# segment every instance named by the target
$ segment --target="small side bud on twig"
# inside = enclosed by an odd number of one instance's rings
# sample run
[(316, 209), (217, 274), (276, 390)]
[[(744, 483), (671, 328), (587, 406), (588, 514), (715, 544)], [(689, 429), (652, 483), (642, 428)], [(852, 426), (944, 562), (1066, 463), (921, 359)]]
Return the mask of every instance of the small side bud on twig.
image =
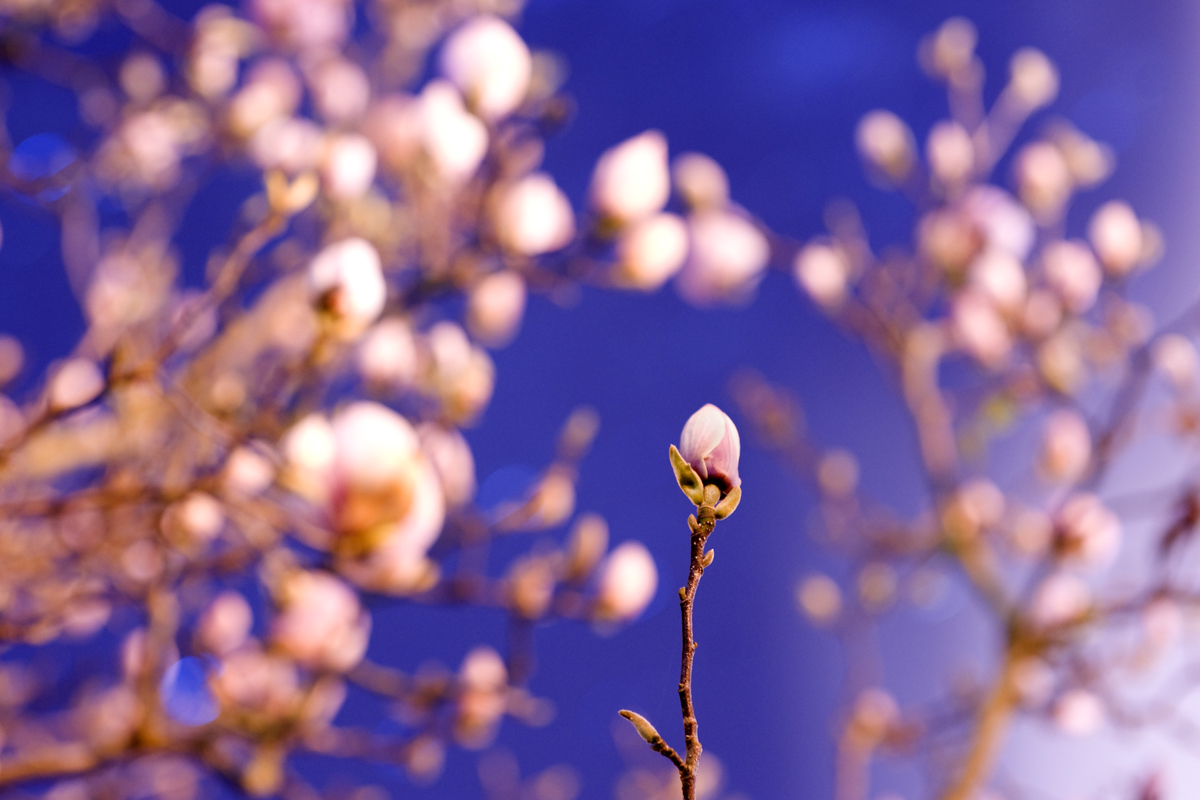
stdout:
[(627, 710), (620, 710), (619, 715), (629, 720), (637, 732), (647, 743), (652, 744), (662, 741), (662, 738), (654, 726), (646, 719), (637, 713)]
[(701, 566), (704, 568), (708, 568), (713, 563), (715, 556), (715, 549), (710, 549), (704, 556), (701, 562)]
[(704, 487), (699, 476), (696, 471), (682, 456), (676, 446), (670, 445), (670, 458), (677, 481), (682, 491), (695, 505), (699, 506), (703, 504), (703, 493)]
[(735, 511), (740, 502), (742, 492), (740, 488), (735, 486), (729, 492), (714, 508), (716, 520), (724, 519)]
[(695, 515), (689, 515), (688, 520), (689, 529), (692, 533), (696, 533), (699, 527), (699, 523)]

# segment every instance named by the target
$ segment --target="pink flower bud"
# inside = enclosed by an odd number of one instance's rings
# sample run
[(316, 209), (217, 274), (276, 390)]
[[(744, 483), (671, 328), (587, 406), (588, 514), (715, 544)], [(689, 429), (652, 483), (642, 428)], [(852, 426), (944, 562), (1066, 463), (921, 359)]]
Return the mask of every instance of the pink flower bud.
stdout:
[(591, 196), (593, 204), (600, 212), (621, 222), (628, 222), (648, 216), (661, 210), (670, 195), (670, 179), (667, 158), (667, 141), (660, 132), (651, 130), (630, 139), (606, 151), (599, 159), (592, 177)]
[(1054, 722), (1063, 733), (1073, 736), (1085, 736), (1095, 733), (1104, 723), (1106, 716), (1104, 704), (1096, 694), (1082, 689), (1072, 689), (1062, 694), (1054, 704), (1053, 713)]
[(801, 249), (795, 259), (793, 266), (793, 274), (800, 287), (817, 303), (824, 308), (833, 309), (841, 305), (847, 294), (850, 269), (844, 254), (840, 248), (823, 243), (812, 243)]
[(1023, 262), (1033, 246), (1036, 232), (1033, 220), (1028, 211), (1007, 192), (995, 186), (985, 185), (972, 188), (965, 195), (962, 202), (962, 211), (984, 238), (984, 249), (998, 249), (1009, 253)]
[(196, 635), (199, 644), (208, 650), (219, 655), (226, 655), (240, 648), (245, 642), (250, 632), (253, 621), (252, 609), (242, 595), (233, 591), (226, 591), (216, 597), (201, 617)]
[(679, 194), (692, 209), (714, 208), (725, 205), (729, 198), (729, 187), (728, 178), (723, 168), (713, 159), (700, 153), (686, 153), (676, 158), (673, 165), (672, 173), (676, 188)]
[(483, 15), (466, 22), (447, 39), (441, 54), (441, 70), (460, 90), (474, 109), (484, 118), (494, 119), (506, 116), (516, 109), (525, 98), (532, 74), (532, 59), (528, 47), (511, 26), (496, 16)]
[(525, 177), (503, 190), (499, 193), (495, 213), (495, 221), (498, 237), (511, 251), (530, 256), (539, 255), (561, 249), (570, 242), (575, 233), (574, 216), (569, 201), (550, 176), (543, 173), (535, 173)]
[(341, 671), (351, 668), (361, 660), (366, 650), (370, 629), (370, 617), (361, 609), (356, 593), (344, 583), (327, 572), (297, 572), (287, 578), (282, 589), (281, 612), (272, 625), (272, 640), (302, 664)]
[(365, 380), (373, 386), (397, 390), (406, 388), (412, 384), (417, 375), (417, 345), (410, 326), (406, 320), (398, 317), (390, 317), (381, 321), (366, 333), (359, 345), (357, 355), (358, 370)]
[(1056, 518), (1058, 540), (1057, 545), (1065, 560), (1083, 566), (1105, 566), (1115, 558), (1121, 542), (1121, 524), (1117, 515), (1107, 508), (1099, 498), (1090, 493), (1079, 493), (1070, 497), (1063, 505)]
[(706, 483), (715, 483), (725, 492), (740, 485), (738, 466), (740, 455), (740, 438), (737, 428), (729, 417), (713, 404), (706, 404), (688, 419), (681, 434), (679, 452)]
[(1071, 311), (1078, 314), (1088, 310), (1095, 302), (1102, 278), (1099, 267), (1090, 249), (1080, 241), (1051, 242), (1042, 252), (1042, 261), (1047, 281), (1060, 296)]
[(688, 230), (683, 220), (675, 214), (661, 213), (636, 222), (621, 234), (617, 244), (619, 262), (617, 276), (618, 285), (627, 286), (645, 291), (655, 291), (682, 267), (688, 252)]
[(657, 570), (653, 558), (644, 545), (636, 541), (627, 541), (613, 550), (601, 566), (597, 599), (597, 615), (601, 620), (618, 621), (628, 621), (641, 614), (654, 596), (658, 581)]
[(347, 334), (358, 334), (379, 316), (385, 306), (387, 291), (378, 253), (370, 243), (358, 237), (352, 237), (326, 246), (310, 263), (308, 271), (309, 284), (312, 291), (337, 318), (345, 324)]
[(931, 131), (926, 146), (927, 159), (934, 177), (941, 186), (948, 188), (958, 187), (969, 178), (974, 168), (975, 160), (974, 145), (969, 133), (960, 123), (952, 121), (943, 121), (936, 124)]
[(413, 122), (418, 132), (420, 142), (439, 176), (451, 184), (459, 184), (472, 176), (486, 155), (488, 144), (488, 134), (486, 126), (464, 108), (461, 96), (452, 84), (443, 80), (433, 80), (424, 88), (414, 109), (415, 115)]
[(105, 386), (104, 377), (95, 363), (88, 359), (80, 357), (70, 359), (59, 365), (50, 382), (48, 390), (50, 405), (57, 410), (69, 410), (87, 404), (101, 394)]
[(1058, 219), (1074, 187), (1068, 164), (1056, 146), (1045, 142), (1035, 142), (1024, 147), (1018, 154), (1015, 164), (1015, 170), (1020, 198), (1034, 215), (1044, 222)]
[(1085, 421), (1075, 410), (1061, 409), (1050, 415), (1046, 422), (1043, 435), (1040, 466), (1044, 475), (1051, 480), (1074, 481), (1081, 477), (1089, 462), (1091, 455), (1091, 435)]
[(1040, 51), (1033, 48), (1023, 48), (1014, 54), (1010, 63), (1010, 79), (1009, 90), (1017, 101), (1031, 110), (1050, 104), (1058, 94), (1059, 86), (1059, 77), (1057, 69), (1047, 56)]
[(1103, 205), (1094, 213), (1089, 225), (1089, 238), (1100, 260), (1110, 274), (1118, 276), (1126, 275), (1142, 261), (1145, 246), (1142, 225), (1131, 207), (1126, 202), (1113, 200)]
[(467, 312), (467, 325), (473, 336), (488, 346), (499, 347), (509, 343), (515, 335), (523, 317), (526, 303), (526, 284), (521, 275), (511, 270), (503, 270), (487, 276), (472, 288), (468, 297)]
[(335, 124), (346, 124), (355, 121), (365, 113), (370, 100), (370, 83), (367, 75), (357, 64), (340, 58), (333, 58), (320, 65), (311, 75), (310, 83), (315, 103), (322, 117)]
[(366, 193), (374, 180), (377, 166), (377, 153), (373, 144), (366, 137), (356, 134), (341, 134), (330, 139), (327, 143), (321, 167), (321, 174), (329, 194), (336, 199), (355, 199)]
[(1065, 572), (1056, 572), (1047, 577), (1036, 589), (1030, 606), (1029, 615), (1032, 622), (1037, 626), (1043, 628), (1051, 628), (1077, 621), (1084, 616), (1091, 607), (1092, 597), (1089, 588), (1080, 578)]
[(677, 288), (685, 300), (694, 305), (709, 305), (719, 302), (738, 302), (746, 299), (757, 284), (770, 259), (769, 242), (754, 224), (739, 214), (724, 210), (706, 210), (694, 214), (690, 220), (691, 246), (690, 257), (677, 277)]
[(893, 181), (900, 182), (907, 176), (915, 160), (915, 146), (912, 133), (906, 124), (894, 113), (884, 110), (871, 111), (861, 119), (856, 130), (856, 142), (860, 155), (869, 166)]

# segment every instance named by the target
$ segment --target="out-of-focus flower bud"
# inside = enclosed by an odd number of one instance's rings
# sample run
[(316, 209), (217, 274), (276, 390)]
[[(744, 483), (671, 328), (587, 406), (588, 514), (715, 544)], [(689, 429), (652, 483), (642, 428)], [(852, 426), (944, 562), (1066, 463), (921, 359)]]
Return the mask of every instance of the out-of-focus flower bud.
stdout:
[(6, 385), (20, 373), (25, 361), (24, 349), (16, 338), (6, 335), (0, 335), (0, 386)]
[(508, 599), (514, 612), (530, 620), (540, 619), (545, 615), (553, 599), (556, 582), (557, 566), (551, 557), (533, 555), (517, 559), (512, 564), (507, 577)]
[(1054, 704), (1052, 714), (1056, 727), (1067, 735), (1081, 737), (1095, 733), (1104, 723), (1106, 716), (1105, 708), (1101, 699), (1094, 693), (1083, 689), (1072, 689), (1063, 693)]
[(310, 290), (324, 308), (331, 312), (341, 325), (341, 333), (353, 337), (359, 334), (382, 313), (387, 297), (387, 288), (383, 275), (378, 253), (372, 245), (362, 238), (352, 237), (326, 246), (311, 261), (308, 268), (308, 279)]
[(719, 302), (739, 302), (745, 300), (757, 285), (770, 258), (770, 244), (756, 226), (740, 215), (729, 211), (714, 210), (695, 213), (689, 221), (691, 240), (690, 256), (677, 277), (676, 285), (683, 298), (694, 305), (709, 305)]
[(942, 522), (947, 537), (958, 542), (969, 541), (985, 531), (998, 525), (1003, 517), (1005, 508), (1005, 499), (1003, 493), (992, 483), (986, 479), (976, 478), (966, 482), (955, 492), (942, 510)]
[(946, 189), (952, 190), (964, 184), (972, 175), (975, 165), (975, 147), (969, 133), (960, 123), (953, 121), (943, 121), (936, 124), (930, 132), (926, 146), (926, 155), (932, 174), (938, 185)]
[(964, 214), (946, 210), (934, 210), (924, 215), (917, 225), (917, 247), (923, 258), (950, 276), (960, 276), (983, 246), (983, 237), (969, 218)]
[(398, 317), (390, 317), (382, 320), (365, 334), (359, 344), (357, 354), (357, 364), (359, 372), (370, 385), (395, 391), (402, 390), (412, 384), (416, 376), (418, 359), (416, 342), (408, 321)]
[(1036, 353), (1036, 364), (1043, 380), (1052, 388), (1065, 394), (1070, 394), (1080, 386), (1087, 376), (1081, 345), (1079, 338), (1074, 330), (1066, 329), (1057, 333), (1041, 344)]
[(171, 525), (177, 525), (179, 530), (190, 539), (201, 542), (208, 542), (214, 539), (225, 526), (225, 514), (221, 503), (211, 495), (203, 492), (192, 492), (184, 498), (168, 507), (164, 514), (164, 528), (169, 520)]
[(990, 368), (997, 368), (1005, 363), (1012, 349), (1012, 341), (1006, 324), (995, 308), (982, 293), (973, 289), (968, 289), (959, 293), (953, 300), (951, 318), (954, 337), (959, 346), (983, 365)]
[(1044, 289), (1036, 289), (1030, 293), (1021, 315), (1021, 326), (1024, 332), (1031, 338), (1037, 340), (1043, 339), (1055, 332), (1062, 323), (1063, 315), (1062, 303), (1054, 292)]
[(300, 700), (298, 675), (294, 661), (283, 657), (264, 654), (257, 646), (248, 646), (233, 652), (221, 659), (220, 667), (213, 671), (212, 687), (223, 706), (253, 710), (274, 717), (282, 716), (292, 711)]
[(850, 267), (842, 250), (835, 246), (823, 243), (810, 243), (799, 251), (793, 263), (793, 275), (800, 288), (819, 305), (827, 310), (837, 309), (847, 297)]
[(657, 588), (658, 576), (653, 558), (644, 545), (636, 541), (627, 541), (615, 548), (601, 565), (597, 591), (595, 613), (597, 619), (601, 621), (629, 621), (640, 615), (653, 598)]
[(856, 582), (860, 602), (867, 611), (879, 613), (889, 607), (895, 602), (898, 585), (898, 579), (895, 569), (887, 563), (878, 561), (868, 563), (860, 570)]
[(419, 140), (438, 175), (453, 186), (461, 183), (473, 175), (486, 155), (488, 144), (487, 126), (464, 108), (461, 96), (451, 83), (443, 80), (435, 80), (427, 84), (420, 96), (414, 109), (417, 118), (413, 121)]
[(290, 48), (311, 53), (340, 49), (350, 32), (350, 9), (346, 0), (253, 0), (249, 5), (251, 15), (274, 40)]
[(661, 213), (637, 221), (621, 232), (617, 242), (618, 260), (616, 278), (618, 285), (649, 291), (657, 290), (682, 267), (688, 255), (688, 229), (683, 219), (672, 213)]
[(508, 673), (503, 660), (495, 650), (486, 646), (480, 646), (473, 649), (464, 660), (459, 673), (461, 692), (458, 699), (455, 723), (455, 739), (466, 748), (477, 749), (484, 747), (491, 742), (495, 735), (497, 727), (506, 710)]
[(625, 141), (602, 154), (593, 173), (590, 191), (591, 202), (602, 215), (622, 224), (654, 214), (662, 209), (670, 196), (670, 178), (667, 157), (667, 141), (660, 131), (651, 130)]
[(1153, 653), (1161, 653), (1177, 643), (1183, 630), (1184, 618), (1178, 603), (1168, 597), (1158, 597), (1151, 601), (1142, 609), (1141, 620), (1142, 632), (1145, 644)]
[(323, 148), (323, 135), (321, 129), (308, 119), (286, 117), (273, 119), (262, 126), (253, 136), (249, 145), (250, 155), (262, 169), (279, 168), (290, 175), (316, 169), (320, 165)]
[(285, 464), (283, 480), (287, 487), (315, 503), (324, 505), (329, 500), (332, 480), (332, 471), (337, 451), (337, 443), (332, 426), (322, 414), (314, 413), (303, 418), (290, 428), (281, 441), (281, 449)]
[(1057, 146), (1044, 142), (1036, 142), (1026, 146), (1018, 153), (1015, 163), (1016, 179), (1020, 198), (1038, 220), (1044, 223), (1051, 223), (1059, 219), (1074, 187), (1068, 166)]
[(245, 496), (251, 496), (260, 494), (270, 487), (275, 478), (275, 468), (261, 446), (252, 444), (237, 447), (228, 455), (222, 474), (222, 485), (226, 491)]
[(1094, 213), (1089, 224), (1089, 238), (1096, 253), (1108, 273), (1115, 276), (1125, 276), (1142, 262), (1145, 248), (1142, 225), (1130, 206), (1126, 202), (1114, 200), (1103, 205)]
[(495, 16), (483, 15), (469, 20), (452, 33), (443, 46), (440, 60), (441, 72), (459, 88), (471, 108), (487, 119), (496, 119), (512, 113), (523, 101), (529, 88), (532, 71), (532, 57), (526, 44), (511, 26)]
[(272, 623), (271, 634), (274, 643), (306, 666), (344, 671), (356, 665), (365, 654), (370, 632), (370, 617), (361, 609), (356, 593), (340, 580), (325, 572), (298, 571), (287, 577), (280, 591), (281, 612)]
[(960, 205), (961, 211), (970, 221), (983, 238), (982, 248), (1002, 250), (1009, 253), (1019, 261), (1024, 262), (1032, 249), (1036, 235), (1034, 222), (1028, 210), (1007, 192), (995, 186), (983, 185), (973, 187), (965, 194)]
[(425, 423), (417, 429), (422, 450), (429, 457), (439, 477), (447, 505), (453, 508), (469, 502), (474, 495), (476, 486), (475, 466), (470, 446), (460, 432), (455, 429), (449, 429), (433, 423)]
[(1079, 493), (1068, 498), (1056, 516), (1056, 547), (1064, 560), (1084, 566), (1106, 566), (1115, 558), (1121, 543), (1121, 524), (1119, 518), (1103, 504), (1099, 498), (1090, 493)]
[(1152, 356), (1155, 367), (1165, 375), (1177, 391), (1190, 391), (1195, 389), (1200, 379), (1200, 356), (1191, 341), (1179, 334), (1169, 333), (1161, 336), (1153, 347)]
[(862, 748), (871, 748), (877, 746), (888, 734), (900, 719), (900, 711), (895, 699), (888, 693), (880, 688), (872, 687), (861, 692), (854, 702), (851, 712), (849, 731)]
[(971, 64), (977, 42), (977, 31), (973, 23), (962, 17), (954, 17), (943, 22), (941, 26), (922, 43), (920, 56), (924, 67), (934, 75), (948, 80), (953, 79)]
[(443, 406), (442, 411), (447, 420), (455, 424), (463, 424), (473, 420), (490, 399), (494, 384), (494, 365), (485, 351), (472, 346), (463, 329), (453, 322), (441, 321), (431, 327), (426, 338), (428, 349), (428, 390), (439, 398)]
[(550, 176), (543, 173), (534, 173), (498, 191), (495, 210), (495, 222), (498, 238), (509, 249), (522, 255), (535, 256), (561, 249), (570, 243), (575, 233), (574, 215), (569, 201)]
[(894, 183), (900, 183), (909, 175), (915, 161), (915, 141), (910, 129), (896, 114), (884, 110), (871, 111), (861, 119), (856, 130), (856, 143), (859, 153), (869, 167), (877, 171)]
[[(371, 402), (356, 402), (345, 407), (334, 416), (331, 428), (333, 448), (333, 470), (336, 484), (343, 488), (335, 494), (339, 524), (347, 530), (363, 530), (381, 522), (398, 519), (404, 515), (411, 501), (411, 478), (419, 453), (416, 433), (406, 419), (385, 406)], [(311, 439), (315, 466), (327, 456), (325, 436), (317, 436), (314, 424)]]
[(1059, 77), (1057, 68), (1041, 51), (1031, 48), (1023, 48), (1015, 53), (1010, 62), (1010, 83), (1008, 88), (1013, 98), (1023, 106), (1031, 110), (1048, 105), (1057, 97), (1059, 86)]
[(1043, 475), (1051, 480), (1073, 482), (1080, 478), (1088, 466), (1091, 456), (1091, 434), (1085, 421), (1076, 411), (1069, 409), (1059, 409), (1047, 418), (1044, 428), (1039, 466)]
[(835, 623), (842, 610), (842, 594), (836, 582), (828, 576), (819, 574), (807, 577), (799, 585), (796, 592), (796, 599), (800, 609), (814, 625), (823, 626)]
[(1011, 677), (1011, 685), (1016, 692), (1022, 705), (1028, 708), (1042, 706), (1049, 698), (1054, 686), (1054, 670), (1043, 658), (1031, 656), (1022, 658), (1013, 665)]
[(226, 591), (217, 596), (202, 615), (196, 633), (197, 643), (206, 650), (221, 656), (228, 655), (242, 646), (247, 640), (253, 621), (253, 616), (250, 606), (241, 594), (231, 591)]
[(1052, 628), (1079, 621), (1089, 610), (1092, 603), (1091, 592), (1085, 583), (1076, 576), (1060, 571), (1052, 574), (1043, 580), (1034, 593), (1029, 612), (1031, 622), (1041, 628)]
[(714, 159), (699, 153), (685, 153), (675, 158), (672, 169), (673, 179), (678, 193), (691, 209), (719, 208), (725, 205), (729, 198), (729, 182), (724, 170)]
[(511, 341), (520, 325), (524, 313), (526, 301), (526, 285), (522, 276), (511, 270), (504, 270), (487, 276), (470, 290), (467, 303), (467, 328), (476, 339), (491, 347), (499, 347)]
[(331, 123), (345, 125), (360, 119), (365, 112), (370, 101), (370, 81), (361, 67), (345, 59), (333, 58), (319, 65), (312, 73), (310, 83), (315, 104), (320, 115)]
[(244, 86), (231, 99), (228, 109), (228, 123), (232, 132), (238, 137), (248, 137), (268, 122), (274, 119), (291, 115), (298, 106), (301, 95), (301, 86), (291, 66), (285, 60), (272, 58), (258, 62), (249, 70)]
[(66, 411), (85, 405), (99, 396), (105, 389), (105, 379), (98, 366), (92, 360), (80, 357), (66, 360), (57, 366), (49, 383), (48, 398), (51, 408), (58, 411)]
[(857, 487), (859, 476), (859, 466), (857, 460), (851, 452), (841, 449), (834, 449), (822, 455), (817, 467), (817, 483), (823, 495), (836, 499), (845, 499), (851, 496)]
[(1041, 260), (1047, 282), (1059, 295), (1068, 309), (1077, 314), (1087, 311), (1095, 302), (1102, 280), (1101, 271), (1090, 249), (1082, 242), (1071, 240), (1050, 243), (1042, 251)]
[(589, 513), (580, 516), (572, 527), (567, 545), (564, 578), (568, 582), (584, 581), (590, 575), (606, 552), (609, 538), (608, 526), (604, 519), (598, 515)]
[(328, 194), (337, 199), (350, 200), (363, 196), (373, 183), (377, 165), (377, 154), (375, 148), (366, 137), (356, 134), (339, 134), (329, 139), (326, 143), (320, 170)]
[(973, 261), (969, 269), (969, 279), (972, 285), (980, 291), (998, 308), (1008, 314), (1016, 313), (1023, 305), (1026, 297), (1027, 281), (1023, 266), (1014, 256), (1004, 250), (992, 249), (984, 252)]
[(733, 422), (726, 414), (713, 404), (705, 404), (687, 420), (681, 434), (679, 451), (684, 460), (694, 469), (703, 482), (716, 484), (724, 494), (741, 485), (738, 469), (740, 455), (740, 436)]

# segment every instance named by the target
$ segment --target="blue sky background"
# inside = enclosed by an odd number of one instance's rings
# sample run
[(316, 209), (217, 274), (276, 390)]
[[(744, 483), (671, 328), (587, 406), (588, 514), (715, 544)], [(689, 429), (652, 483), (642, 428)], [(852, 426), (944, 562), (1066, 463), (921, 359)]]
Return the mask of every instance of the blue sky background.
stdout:
[[(601, 150), (648, 127), (664, 130), (674, 152), (697, 149), (716, 157), (730, 173), (733, 197), (782, 233), (804, 238), (821, 232), (821, 211), (830, 199), (846, 195), (860, 204), (875, 243), (908, 242), (911, 214), (899, 199), (873, 190), (862, 177), (851, 139), (860, 115), (882, 105), (912, 123), (919, 139), (946, 113), (943, 94), (914, 63), (918, 39), (950, 15), (965, 14), (978, 25), (992, 99), (1002, 86), (1011, 52), (1029, 44), (1043, 49), (1061, 66), (1063, 90), (1053, 110), (1116, 149), (1119, 169), (1106, 185), (1081, 197), (1070, 220), (1077, 233), (1093, 206), (1120, 195), (1164, 228), (1169, 256), (1134, 292), (1167, 313), (1195, 293), (1198, 201), (1197, 11), (1192, 3), (1091, 0), (1012, 2), (641, 0), (531, 0), (520, 29), (532, 45), (561, 52), (572, 70), (566, 87), (579, 103), (574, 123), (547, 148), (547, 166), (577, 203)], [(531, 688), (557, 704), (556, 721), (538, 730), (506, 722), (499, 743), (516, 751), (526, 774), (561, 761), (580, 769), (586, 799), (608, 798), (623, 763), (610, 734), (617, 708), (632, 707), (648, 715), (677, 743), (678, 612), (673, 597), (686, 572), (688, 504), (673, 484), (665, 453), (690, 413), (710, 400), (733, 412), (727, 380), (738, 367), (750, 365), (800, 394), (817, 440), (850, 448), (859, 456), (867, 489), (907, 512), (923, 503), (912, 438), (898, 403), (863, 348), (844, 339), (798, 295), (787, 275), (771, 274), (749, 310), (689, 309), (667, 289), (651, 297), (586, 290), (574, 309), (534, 299), (518, 341), (495, 355), (498, 371), (495, 400), (471, 439), (484, 491), (496, 490), (499, 470), (546, 463), (557, 427), (575, 405), (590, 403), (602, 414), (602, 432), (582, 471), (579, 507), (606, 515), (615, 542), (634, 537), (647, 543), (661, 567), (660, 592), (644, 619), (610, 639), (561, 623), (537, 631), (539, 668)], [(743, 506), (715, 534), (716, 563), (701, 585), (697, 614), (696, 699), (705, 747), (725, 763), (729, 787), (754, 799), (831, 796), (832, 728), (843, 659), (831, 636), (811, 630), (794, 611), (795, 582), (810, 570), (841, 568), (805, 536), (812, 498), (746, 435)], [(68, 352), (82, 327), (67, 287), (50, 221), (7, 197), (0, 197), (0, 327), (29, 343), (36, 367)], [(929, 697), (950, 665), (985, 653), (992, 639), (955, 591), (930, 612), (898, 612), (880, 634), (889, 665), (883, 677), (904, 701)], [(377, 608), (372, 656), (411, 670), (432, 657), (454, 664), (478, 641), (504, 645), (501, 615), (394, 606)], [(236, 198), (252, 184), (226, 175), (200, 194), (180, 242), (186, 263), (198, 269), (208, 248), (225, 238)], [(14, 80), (9, 133), (18, 143), (48, 118), (69, 136), (70, 100), (28, 81)], [(393, 769), (372, 767), (355, 773), (394, 787), (397, 797), (479, 797), (474, 755), (452, 751), (444, 777), (430, 789), (412, 790)], [(915, 789), (913, 772), (883, 769), (880, 788)], [(516, 539), (500, 547), (495, 563), (530, 544)], [(348, 717), (369, 711), (352, 701)]]

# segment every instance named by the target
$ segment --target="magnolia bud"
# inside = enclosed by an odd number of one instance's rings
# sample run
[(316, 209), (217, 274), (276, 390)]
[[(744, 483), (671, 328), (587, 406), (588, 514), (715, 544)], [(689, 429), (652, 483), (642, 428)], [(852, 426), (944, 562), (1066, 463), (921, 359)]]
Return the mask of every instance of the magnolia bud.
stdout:
[(490, 346), (499, 347), (511, 341), (520, 324), (526, 304), (526, 288), (524, 278), (509, 269), (488, 275), (473, 288), (468, 296), (467, 317), (467, 327), (476, 339)]
[(637, 732), (646, 742), (652, 744), (662, 741), (662, 737), (648, 720), (636, 713), (628, 710), (620, 710), (619, 715), (630, 721)]
[(1106, 565), (1115, 558), (1121, 542), (1121, 524), (1117, 515), (1107, 508), (1098, 497), (1089, 493), (1078, 493), (1069, 498), (1058, 513), (1056, 523), (1058, 537), (1057, 546), (1065, 559), (1084, 566)]
[(859, 123), (856, 132), (856, 143), (860, 154), (867, 164), (894, 182), (901, 182), (909, 174), (915, 159), (915, 146), (912, 133), (906, 124), (891, 111), (875, 110), (864, 116)]
[(846, 298), (850, 267), (841, 248), (826, 244), (812, 243), (801, 249), (797, 255), (793, 264), (793, 274), (798, 285), (818, 304), (826, 309), (836, 309)]
[(730, 418), (713, 404), (706, 404), (688, 419), (681, 434), (679, 453), (705, 483), (715, 483), (725, 492), (740, 486), (738, 467), (740, 455), (740, 438), (736, 427)]
[(658, 577), (654, 559), (644, 545), (636, 541), (626, 541), (612, 551), (601, 566), (596, 603), (596, 615), (599, 620), (620, 621), (629, 621), (641, 614), (653, 598), (657, 589)]
[(459, 93), (452, 85), (442, 79), (429, 82), (421, 93), (416, 111), (421, 143), (438, 176), (452, 184), (458, 184), (472, 176), (486, 155), (488, 146), (488, 134), (486, 126), (477, 118), (466, 111)]
[(676, 214), (662, 213), (638, 221), (622, 232), (617, 243), (618, 257), (617, 283), (645, 291), (654, 291), (660, 287), (681, 268), (688, 255), (688, 231), (685, 222)]
[(1190, 390), (1195, 388), (1200, 378), (1200, 358), (1194, 345), (1181, 334), (1169, 333), (1160, 337), (1153, 347), (1152, 356), (1155, 367), (1165, 375), (1176, 390)]
[(309, 264), (308, 273), (309, 286), (313, 294), (344, 325), (347, 334), (357, 335), (379, 316), (385, 306), (387, 291), (378, 253), (372, 245), (362, 238), (352, 237), (329, 245), (320, 251)]
[(1017, 100), (1032, 110), (1052, 103), (1058, 93), (1059, 85), (1059, 75), (1056, 67), (1041, 51), (1031, 48), (1023, 48), (1014, 54), (1010, 62), (1010, 80), (1009, 89)]
[(1070, 171), (1066, 161), (1058, 148), (1046, 142), (1035, 142), (1024, 147), (1016, 157), (1015, 168), (1019, 194), (1022, 201), (1038, 219), (1044, 222), (1050, 222), (1058, 219), (1074, 187)]
[(1107, 271), (1114, 276), (1125, 276), (1142, 261), (1144, 250), (1143, 231), (1141, 223), (1128, 203), (1113, 200), (1103, 205), (1093, 215), (1089, 225), (1089, 238), (1097, 255)]
[(1044, 475), (1051, 480), (1073, 481), (1078, 479), (1086, 469), (1091, 456), (1091, 434), (1085, 421), (1076, 411), (1069, 409), (1060, 409), (1049, 416), (1046, 422), (1043, 435), (1040, 466)]
[(526, 96), (532, 74), (532, 58), (528, 47), (510, 25), (495, 16), (485, 15), (471, 19), (452, 33), (443, 46), (440, 63), (443, 74), (458, 87), (472, 108), (485, 118), (494, 119), (508, 115), (518, 107)]
[(694, 214), (690, 220), (691, 247), (689, 258), (677, 278), (677, 288), (685, 300), (695, 305), (708, 305), (718, 302), (737, 302), (745, 299), (757, 284), (770, 259), (770, 246), (766, 238), (753, 223), (739, 214), (723, 210), (706, 210)]
[(1054, 722), (1061, 731), (1072, 736), (1085, 736), (1096, 732), (1104, 722), (1106, 715), (1104, 704), (1098, 696), (1089, 691), (1081, 689), (1072, 689), (1062, 694), (1054, 704), (1053, 713)]
[(727, 175), (722, 167), (715, 161), (709, 157), (699, 153), (685, 153), (675, 159), (672, 172), (677, 191), (692, 209), (713, 208), (725, 205), (729, 197), (729, 187)]
[(960, 123), (952, 121), (944, 121), (936, 124), (931, 131), (926, 146), (927, 159), (933, 176), (942, 187), (955, 188), (964, 183), (972, 174), (975, 163), (975, 148), (969, 133)]
[(593, 173), (590, 192), (592, 203), (600, 213), (621, 223), (630, 222), (660, 211), (667, 201), (670, 193), (670, 179), (667, 158), (667, 141), (661, 132), (651, 130), (625, 141), (602, 154)]
[(495, 213), (497, 236), (506, 247), (519, 254), (535, 256), (561, 249), (569, 243), (575, 234), (574, 216), (569, 201), (551, 178), (543, 173), (536, 173), (525, 177), (501, 191), (498, 197)]
[(329, 194), (336, 199), (355, 199), (366, 193), (374, 180), (377, 164), (377, 153), (370, 141), (359, 134), (339, 134), (328, 141), (321, 167), (321, 174)]
[(105, 386), (105, 380), (98, 366), (91, 360), (84, 358), (72, 358), (59, 365), (50, 381), (48, 394), (51, 407), (56, 410), (70, 410), (89, 403), (101, 394)]
[(1042, 263), (1047, 282), (1060, 296), (1069, 310), (1077, 314), (1082, 313), (1094, 305), (1102, 279), (1101, 272), (1089, 248), (1081, 242), (1071, 240), (1050, 243), (1042, 252)]

